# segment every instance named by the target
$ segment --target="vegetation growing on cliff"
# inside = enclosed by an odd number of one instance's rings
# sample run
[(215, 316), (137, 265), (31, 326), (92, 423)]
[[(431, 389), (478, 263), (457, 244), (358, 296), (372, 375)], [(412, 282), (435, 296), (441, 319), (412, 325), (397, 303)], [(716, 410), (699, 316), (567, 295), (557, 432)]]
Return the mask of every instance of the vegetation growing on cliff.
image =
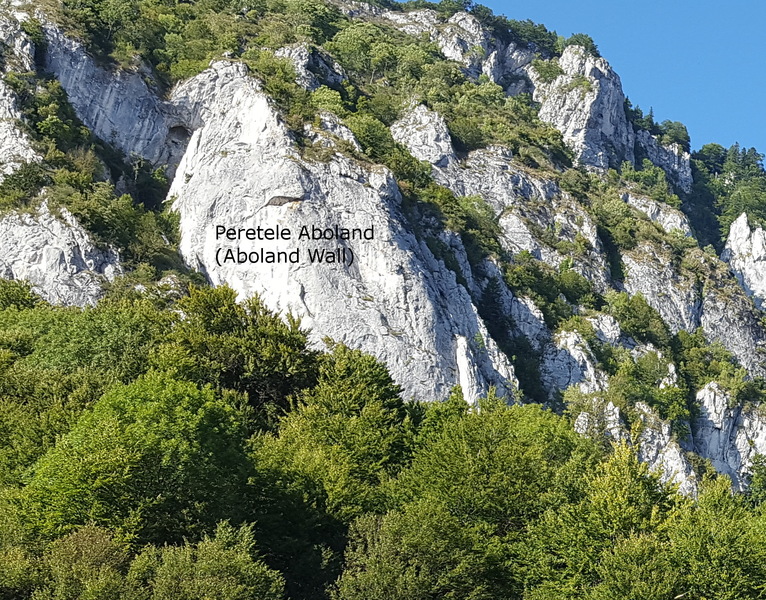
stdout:
[[(131, 278), (117, 282), (98, 305), (84, 310), (49, 306), (18, 281), (0, 283), (0, 599), (171, 600), (276, 598), (351, 600), (629, 598), (761, 598), (766, 565), (765, 474), (764, 461), (755, 461), (750, 494), (733, 494), (727, 477), (707, 476), (698, 498), (681, 497), (638, 460), (637, 449), (575, 434), (570, 419), (541, 406), (550, 402), (539, 381), (539, 358), (527, 341), (509, 335), (511, 321), (499, 302), (501, 284), (534, 301), (552, 332), (578, 331), (610, 382), (599, 398), (620, 408), (631, 420), (639, 403), (648, 404), (683, 437), (697, 391), (715, 379), (739, 402), (764, 398), (762, 381), (751, 381), (722, 346), (707, 343), (702, 332), (673, 334), (642, 295), (600, 291), (573, 268), (573, 259), (588, 249), (584, 238), (554, 248), (570, 256), (556, 269), (524, 252), (511, 257), (502, 245), (498, 217), (479, 196), (460, 197), (434, 181), (430, 169), (393, 140), (389, 127), (413, 98), (442, 113), (461, 153), (498, 143), (511, 149), (520, 169), (537, 169), (556, 181), (591, 215), (611, 260), (614, 280), (622, 279), (620, 252), (650, 242), (680, 263), (695, 242), (663, 232), (620, 198), (626, 186), (690, 213), (695, 229), (720, 246), (720, 232), (742, 209), (761, 219), (766, 176), (756, 151), (706, 146), (695, 155), (695, 191), (680, 200), (660, 168), (645, 163), (600, 177), (574, 169), (560, 134), (539, 121), (529, 97), (510, 97), (486, 78), (471, 79), (431, 43), (376, 22), (351, 21), (336, 6), (302, 0), (201, 0), (190, 4), (158, 0), (45, 0), (45, 5), (105, 63), (149, 61), (163, 85), (197, 73), (222, 54), (246, 62), (261, 79), (297, 136), (320, 108), (342, 117), (361, 144), (355, 158), (388, 166), (397, 178), (413, 227), (468, 287), (457, 260), (440, 236), (449, 230), (461, 237), (471, 269), (495, 262), (499, 272), (475, 300), (490, 333), (515, 364), (527, 405), (510, 405), (492, 394), (470, 407), (457, 387), (449, 398), (427, 403), (406, 402), (382, 363), (333, 342), (322, 352), (312, 347), (298, 320), (271, 312), (257, 297), (238, 303), (231, 288), (142, 291)], [(125, 165), (78, 122), (57, 83), (33, 74), (6, 78), (25, 108), (28, 131), (44, 155), (43, 163), (26, 165), (0, 185), (0, 202), (14, 209), (34, 201), (43, 189), (51, 200), (69, 208), (102, 242), (118, 245), (138, 276), (147, 264), (173, 266), (172, 221), (158, 209), (166, 188), (162, 174), (139, 164)], [(499, 38), (515, 40), (539, 52), (543, 78), (557, 75), (552, 57), (575, 42), (597, 56), (595, 43), (580, 33), (565, 41), (539, 25), (496, 17), (484, 7), (453, 1), (434, 4), (417, 0), (406, 8), (433, 8), (448, 15), (467, 8)], [(344, 68), (348, 81), (310, 93), (296, 84), (294, 68), (272, 51), (297, 41), (323, 47)], [(662, 123), (628, 106), (634, 125), (688, 149), (688, 135), (679, 123)], [(600, 341), (589, 317), (612, 316), (643, 354)], [(118, 195), (105, 176), (132, 178), (129, 195)], [(670, 378), (669, 363), (678, 365), (677, 379)]]

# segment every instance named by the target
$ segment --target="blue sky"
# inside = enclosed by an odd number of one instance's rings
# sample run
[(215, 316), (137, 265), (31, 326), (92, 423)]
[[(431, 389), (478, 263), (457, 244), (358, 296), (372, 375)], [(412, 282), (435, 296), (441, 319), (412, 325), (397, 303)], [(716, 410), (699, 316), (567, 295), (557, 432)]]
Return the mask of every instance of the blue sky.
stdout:
[(652, 107), (658, 122), (667, 119), (681, 121), (688, 127), (694, 149), (710, 142), (716, 142), (727, 147), (736, 142), (766, 152), (766, 3), (761, 0), (718, 2), (677, 0), (630, 2), (591, 0), (576, 2), (561, 0), (547, 0), (540, 2), (516, 2), (505, 0), (478, 0), (498, 13), (514, 19), (531, 19), (565, 36), (578, 32), (590, 34), (602, 53), (620, 76), (626, 95), (646, 112)]

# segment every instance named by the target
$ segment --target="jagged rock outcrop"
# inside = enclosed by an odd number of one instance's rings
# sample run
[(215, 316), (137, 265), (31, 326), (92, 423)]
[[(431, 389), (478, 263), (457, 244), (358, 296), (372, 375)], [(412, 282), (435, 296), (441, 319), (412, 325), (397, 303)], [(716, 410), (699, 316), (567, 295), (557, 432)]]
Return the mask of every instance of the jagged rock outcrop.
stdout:
[(439, 168), (446, 168), (455, 163), (457, 159), (447, 124), (441, 115), (420, 104), (405, 113), (402, 119), (392, 125), (391, 132), (394, 139), (407, 147), (412, 155), (419, 160), (426, 161)]
[[(405, 145), (416, 158), (430, 162), (434, 166), (433, 175), (436, 181), (460, 196), (478, 195), (494, 210), (503, 233), (501, 240), (507, 251), (513, 254), (526, 250), (535, 257), (558, 269), (564, 260), (572, 260), (575, 270), (592, 281), (597, 290), (603, 291), (609, 287), (609, 271), (596, 226), (588, 212), (560, 190), (554, 182), (533, 176), (513, 162), (511, 152), (504, 148), (494, 147), (473, 151), (462, 161), (458, 161), (445, 121), (441, 116), (421, 105), (410, 110), (391, 129), (395, 140)], [(569, 252), (561, 252), (555, 247), (562, 244), (579, 245), (581, 251), (573, 255)], [(554, 243), (546, 243), (546, 238)]]
[(730, 267), (745, 291), (751, 296), (758, 307), (763, 309), (766, 298), (766, 233), (761, 227), (751, 228), (746, 213), (742, 213), (731, 225), (725, 248), (721, 257)]
[(275, 56), (289, 59), (295, 68), (296, 74), (296, 83), (310, 91), (314, 91), (323, 85), (334, 87), (340, 86), (346, 78), (343, 68), (328, 55), (316, 48), (304, 43), (301, 43), (281, 48), (275, 52)]
[(742, 290), (732, 281), (724, 281), (715, 285), (708, 285), (704, 291), (700, 324), (703, 328), (707, 339), (712, 342), (717, 341), (730, 351), (752, 376), (766, 377), (766, 332), (761, 320), (762, 314), (758, 312)]
[(701, 326), (709, 342), (719, 341), (754, 376), (763, 376), (766, 372), (766, 333), (754, 306), (721, 262), (706, 255), (700, 249), (692, 250), (684, 259), (691, 265), (696, 264), (697, 273), (683, 267), (673, 260), (668, 251), (649, 243), (642, 243), (637, 248), (622, 255), (626, 273), (624, 284), (625, 290), (631, 294), (641, 293), (649, 304), (658, 312), (673, 333), (683, 330), (692, 332)]
[[(40, 157), (33, 147), (30, 138), (19, 126), (19, 122), (23, 117), (18, 105), (18, 99), (13, 91), (4, 81), (0, 80), (0, 181), (26, 163), (39, 161)], [(11, 15), (0, 15), (0, 45), (3, 68), (7, 72), (25, 72), (34, 69), (34, 47), (28, 37), (22, 30), (18, 21)]]
[(90, 236), (64, 207), (53, 212), (45, 202), (40, 207), (29, 212), (10, 214), (0, 217), (0, 277), (6, 279), (27, 280), (32, 284), (36, 292), (51, 303), (78, 306), (93, 305), (101, 297), (103, 284), (122, 273), (119, 257), (115, 250), (97, 248)]
[(683, 330), (694, 331), (700, 324), (702, 305), (695, 279), (675, 267), (671, 258), (666, 251), (662, 251), (652, 244), (642, 243), (636, 249), (622, 254), (626, 273), (624, 284), (625, 290), (631, 295), (641, 293), (650, 305), (658, 311), (673, 333)]
[(18, 121), (22, 116), (17, 106), (17, 99), (15, 94), (4, 82), (0, 81), (0, 182), (6, 176), (18, 170), (23, 164), (31, 162), (38, 162), (40, 157), (34, 149), (28, 135), (18, 128)]
[(745, 407), (733, 405), (731, 396), (716, 383), (709, 383), (696, 395), (699, 408), (699, 416), (692, 422), (693, 442), (694, 451), (704, 458), (709, 459), (716, 470), (730, 476), (736, 488), (743, 489), (747, 484), (747, 477), (753, 458), (757, 455), (766, 453), (766, 417), (760, 407)]
[(685, 193), (690, 193), (693, 181), (690, 161), (691, 157), (679, 144), (675, 143), (665, 146), (647, 131), (639, 129), (636, 133), (636, 142), (638, 150), (636, 152), (636, 162), (645, 157), (665, 171), (674, 185)]
[(443, 54), (448, 58), (463, 64), (470, 76), (477, 77), (482, 74), (501, 86), (511, 95), (531, 91), (525, 68), (535, 57), (534, 51), (511, 42), (505, 43), (483, 28), (480, 22), (471, 14), (459, 11), (444, 22), (436, 11), (429, 9), (406, 12), (385, 11), (381, 16), (403, 31), (412, 35), (428, 34), (431, 40), (438, 45)]
[(35, 50), (34, 45), (27, 34), (22, 30), (18, 18), (9, 11), (7, 7), (0, 6), (0, 48), (2, 48), (2, 66), (4, 71), (29, 72), (35, 69)]
[(684, 213), (665, 204), (644, 196), (630, 192), (622, 193), (622, 199), (629, 205), (645, 214), (649, 219), (662, 227), (666, 232), (679, 231), (684, 235), (688, 237), (693, 237), (693, 233), (687, 217)]
[(550, 396), (554, 397), (558, 391), (563, 391), (576, 384), (583, 393), (591, 393), (606, 390), (608, 383), (607, 374), (598, 368), (598, 361), (584, 337), (577, 331), (564, 331), (555, 336), (554, 341), (544, 352), (541, 363), (541, 379)]
[(698, 489), (698, 482), (696, 474), (684, 450), (675, 437), (672, 432), (670, 424), (660, 419), (656, 412), (643, 402), (638, 402), (635, 407), (641, 426), (637, 442), (639, 460), (649, 465), (651, 471), (659, 474), (662, 482), (677, 486), (678, 492), (686, 496), (696, 496)]
[(543, 78), (531, 64), (526, 70), (534, 85), (534, 99), (541, 103), (539, 117), (560, 131), (582, 165), (600, 170), (619, 167), (626, 161), (634, 164), (645, 158), (666, 171), (672, 183), (685, 193), (691, 192), (692, 179), (690, 155), (677, 144), (664, 146), (648, 132), (643, 130), (635, 131), (625, 112), (625, 99), (619, 77), (604, 58), (593, 56), (580, 46), (568, 46), (556, 62), (561, 73), (550, 81)]
[(172, 106), (159, 98), (156, 90), (145, 83), (148, 72), (133, 72), (117, 69), (110, 70), (99, 66), (80, 43), (66, 36), (61, 29), (46, 21), (44, 28), (46, 39), (45, 69), (53, 74), (59, 80), (78, 116), (94, 134), (125, 154), (128, 159), (135, 155), (156, 165), (168, 166), (171, 173), (185, 149), (189, 134), (186, 123), (178, 118)]
[[(327, 162), (304, 161), (273, 106), (243, 65), (221, 62), (176, 89), (171, 100), (196, 128), (169, 193), (181, 218), (181, 251), (188, 264), (203, 271), (214, 284), (230, 284), (243, 298), (257, 292), (271, 309), (300, 315), (317, 344), (325, 335), (375, 355), (387, 364), (394, 378), (405, 387), (405, 396), (426, 400), (444, 398), (453, 384), (460, 383), (467, 397), (473, 399), (495, 384), (502, 393), (511, 394), (515, 384), (512, 367), (489, 336), (466, 290), (456, 282), (455, 275), (406, 229), (399, 208), (401, 197), (393, 177), (384, 167), (365, 167), (338, 152)], [(289, 228), (293, 237), (288, 241), (229, 241), (216, 236), (217, 226), (240, 228), (274, 227)], [(336, 227), (375, 231), (371, 239), (350, 241), (297, 239), (301, 229)], [(223, 260), (221, 252), (237, 248), (246, 252), (281, 251), (297, 256), (296, 262), (234, 264)], [(313, 249), (328, 252), (353, 250), (353, 262), (312, 265), (307, 253)]]
[(624, 160), (633, 163), (635, 135), (624, 111), (624, 97), (619, 77), (604, 59), (595, 57), (579, 46), (568, 46), (558, 60), (558, 65), (563, 72), (547, 84), (532, 66), (529, 72), (535, 87), (534, 100), (541, 103), (539, 115), (542, 120), (551, 124), (563, 134), (565, 140), (573, 149), (580, 164), (599, 169), (618, 168)]

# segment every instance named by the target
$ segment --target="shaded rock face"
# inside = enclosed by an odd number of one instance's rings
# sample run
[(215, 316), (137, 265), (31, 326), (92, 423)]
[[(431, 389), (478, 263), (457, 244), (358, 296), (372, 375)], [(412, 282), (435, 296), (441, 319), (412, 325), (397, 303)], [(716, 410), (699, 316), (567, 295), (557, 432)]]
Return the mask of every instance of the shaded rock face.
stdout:
[(103, 284), (123, 272), (116, 251), (99, 249), (94, 244), (89, 235), (66, 209), (61, 209), (53, 213), (44, 202), (37, 210), (29, 213), (10, 214), (0, 218), (0, 277), (5, 279), (28, 280), (33, 286), (35, 291), (51, 303), (78, 306), (93, 305), (101, 297)]
[(708, 286), (703, 296), (702, 315), (700, 322), (709, 341), (718, 341), (733, 354), (752, 376), (766, 376), (766, 332), (761, 321), (762, 313), (758, 312), (739, 287), (732, 285), (717, 287)]
[[(488, 335), (467, 291), (455, 281), (455, 275), (408, 231), (399, 208), (401, 197), (392, 175), (382, 167), (367, 168), (338, 153), (327, 162), (302, 161), (294, 144), (267, 97), (241, 64), (217, 63), (207, 71), (178, 87), (171, 100), (196, 128), (172, 186), (173, 208), (181, 215), (181, 251), (188, 264), (203, 271), (214, 284), (230, 284), (243, 298), (257, 292), (270, 308), (300, 316), (318, 345), (324, 335), (377, 356), (387, 364), (395, 380), (404, 386), (405, 396), (428, 400), (444, 398), (457, 382), (470, 400), (487, 391), (490, 384), (499, 385), (501, 393), (511, 394), (515, 385), (513, 368)], [(217, 227), (289, 227), (293, 236), (290, 241), (254, 243), (244, 239), (234, 243), (215, 238)], [(259, 249), (299, 253), (297, 262), (234, 264), (221, 262), (219, 249), (238, 248), (250, 252)], [(297, 239), (302, 227), (338, 227), (374, 231), (373, 239), (345, 241), (311, 241)], [(339, 248), (354, 251), (352, 264), (311, 264), (307, 253), (310, 249), (334, 251)]]
[(137, 155), (155, 165), (168, 165), (170, 172), (183, 154), (188, 137), (187, 125), (176, 116), (173, 107), (159, 99), (157, 93), (145, 82), (146, 73), (109, 70), (98, 65), (89, 55), (80, 43), (68, 37), (56, 26), (46, 22), (44, 29), (47, 43), (44, 67), (60, 81), (80, 119), (98, 137), (124, 153), (127, 159)]
[(689, 276), (675, 268), (669, 256), (648, 243), (643, 243), (636, 250), (625, 253), (623, 257), (626, 273), (624, 284), (626, 291), (631, 295), (641, 293), (650, 305), (658, 311), (673, 333), (683, 330), (694, 331), (700, 324), (702, 303), (695, 281)]
[(742, 213), (731, 225), (725, 248), (721, 257), (729, 266), (748, 295), (752, 297), (757, 307), (763, 309), (766, 298), (766, 233), (761, 227), (751, 228), (746, 213)]
[[(766, 372), (766, 334), (757, 310), (731, 276), (715, 275), (716, 279), (700, 284), (695, 274), (679, 266), (666, 251), (648, 243), (643, 243), (633, 250), (622, 255), (626, 273), (624, 288), (631, 295), (641, 293), (649, 305), (657, 311), (674, 334), (682, 330), (693, 332), (699, 327), (703, 328), (709, 342), (719, 341), (754, 376), (763, 376)], [(724, 266), (715, 259), (711, 259), (715, 267), (722, 271)], [(703, 254), (697, 251), (698, 258)]]
[(664, 147), (658, 139), (645, 130), (637, 130), (636, 135), (636, 142), (637, 146), (636, 159), (646, 157), (653, 163), (663, 169), (669, 176), (671, 182), (684, 193), (690, 193), (693, 182), (690, 159), (690, 154), (679, 145), (675, 143)]

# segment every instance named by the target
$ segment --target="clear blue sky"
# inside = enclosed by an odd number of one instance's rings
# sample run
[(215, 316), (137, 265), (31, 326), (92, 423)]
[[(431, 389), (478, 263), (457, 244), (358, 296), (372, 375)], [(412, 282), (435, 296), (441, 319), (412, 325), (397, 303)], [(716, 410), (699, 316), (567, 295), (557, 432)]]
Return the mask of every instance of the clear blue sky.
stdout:
[(631, 2), (596, 0), (579, 1), (553, 0), (518, 2), (503, 0), (478, 0), (498, 14), (521, 20), (529, 18), (566, 37), (574, 33), (587, 33), (594, 39), (601, 53), (620, 76), (626, 95), (646, 112), (653, 106), (656, 121), (668, 119), (683, 122), (688, 128), (694, 149), (714, 141), (727, 147), (736, 142), (747, 147), (755, 146), (761, 153), (766, 153), (766, 9), (764, 0), (736, 0), (725, 2), (675, 0)]

